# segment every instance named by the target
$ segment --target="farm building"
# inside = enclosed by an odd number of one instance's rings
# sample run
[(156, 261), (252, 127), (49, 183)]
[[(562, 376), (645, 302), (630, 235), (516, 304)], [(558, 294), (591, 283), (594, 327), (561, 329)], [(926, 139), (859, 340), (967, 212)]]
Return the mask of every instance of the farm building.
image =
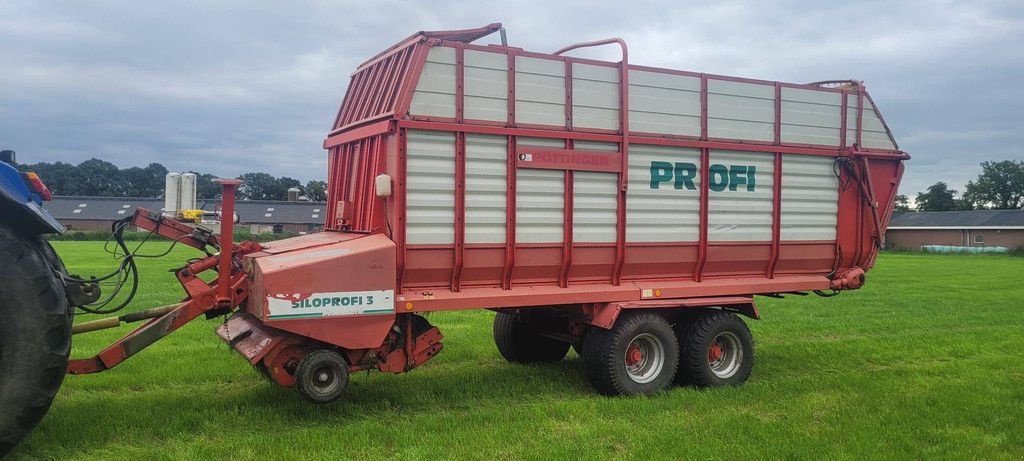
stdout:
[[(84, 197), (55, 196), (51, 202), (44, 202), (44, 207), (70, 230), (109, 230), (112, 222), (132, 214), (137, 206), (155, 211), (161, 210), (164, 205), (164, 198)], [(326, 208), (323, 202), (294, 201), (237, 201), (236, 210), (239, 217), (239, 227), (255, 233), (280, 232), (308, 232), (322, 229)], [(200, 200), (195, 203), (198, 209), (213, 211), (220, 202), (216, 200)]]
[(885, 238), (885, 248), (918, 250), (923, 245), (944, 245), (974, 247), (989, 247), (998, 246), (1012, 249), (1024, 246), (1024, 210), (973, 210), (975, 211), (909, 212), (893, 214)]

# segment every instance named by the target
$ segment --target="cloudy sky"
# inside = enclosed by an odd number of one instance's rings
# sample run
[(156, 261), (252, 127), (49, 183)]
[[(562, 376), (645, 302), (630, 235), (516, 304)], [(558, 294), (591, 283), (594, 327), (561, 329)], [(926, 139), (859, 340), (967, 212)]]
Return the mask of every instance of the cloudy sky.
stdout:
[[(19, 160), (79, 162), (95, 155), (125, 167), (159, 161), (172, 170), (197, 169), (228, 177), (255, 170), (305, 179), (324, 179), (326, 162), (321, 144), (354, 68), (361, 61), (417, 30), (468, 28), (501, 21), (508, 30), (510, 43), (530, 50), (551, 51), (573, 42), (620, 35), (630, 43), (633, 63), (755, 78), (796, 82), (849, 78), (864, 80), (903, 150), (914, 155), (901, 191), (912, 194), (941, 179), (959, 188), (979, 173), (981, 160), (1024, 159), (1024, 2), (759, 1), (565, 2), (546, 1), (460, 2), (348, 1), (279, 2), (244, 1), (108, 2), (0, 1), (0, 147), (19, 151)], [(613, 59), (616, 55), (610, 50), (592, 56)]]

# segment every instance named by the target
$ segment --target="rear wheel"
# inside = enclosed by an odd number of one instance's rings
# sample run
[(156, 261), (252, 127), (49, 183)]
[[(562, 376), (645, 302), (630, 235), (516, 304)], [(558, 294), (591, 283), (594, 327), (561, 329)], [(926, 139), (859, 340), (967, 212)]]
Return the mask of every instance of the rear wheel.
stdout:
[(494, 321), (493, 332), (495, 343), (500, 353), (507, 361), (515, 363), (555, 362), (564, 359), (570, 347), (569, 343), (561, 341), (542, 335), (538, 330), (537, 325), (540, 321), (532, 322), (529, 313), (512, 310), (510, 311), (498, 311)]
[(679, 356), (679, 345), (670, 325), (663, 317), (652, 313), (640, 313), (621, 316), (610, 330), (594, 328), (585, 335), (582, 358), (588, 378), (599, 392), (609, 395), (631, 395), (656, 393), (669, 387), (676, 373)]
[(70, 351), (71, 326), (72, 320), (63, 285), (56, 277), (52, 268), (61, 268), (60, 260), (45, 241), (38, 237), (24, 238), (5, 226), (0, 226), (0, 267), (5, 273), (4, 282), (0, 284), (0, 410), (0, 457), (8, 452), (37, 425), (46, 413), (64, 378)]
[(306, 398), (315, 403), (325, 404), (333, 401), (342, 396), (346, 389), (349, 381), (349, 365), (341, 355), (331, 350), (321, 349), (309, 353), (298, 363), (295, 373), (295, 385), (299, 392)]
[(734, 313), (722, 311), (709, 311), (705, 314), (697, 317), (693, 322), (678, 329), (682, 352), (677, 380), (678, 384), (686, 384), (705, 387), (741, 384), (749, 378), (753, 367), (754, 357), (753, 338), (746, 324)]

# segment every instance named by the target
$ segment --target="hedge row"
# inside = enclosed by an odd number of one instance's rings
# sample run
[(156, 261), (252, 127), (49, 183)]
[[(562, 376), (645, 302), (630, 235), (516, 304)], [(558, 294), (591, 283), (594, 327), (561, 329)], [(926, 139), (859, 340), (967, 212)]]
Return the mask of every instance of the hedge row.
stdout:
[[(111, 238), (111, 232), (107, 231), (69, 231), (62, 234), (49, 234), (45, 237), (52, 241), (105, 241)], [(233, 240), (237, 242), (241, 241), (250, 240), (261, 242), (265, 242), (283, 239), (300, 235), (292, 232), (253, 234), (246, 230), (234, 232), (234, 236)], [(140, 241), (146, 238), (150, 233), (141, 231), (124, 232), (123, 237), (125, 241)], [(161, 239), (157, 235), (151, 239)]]

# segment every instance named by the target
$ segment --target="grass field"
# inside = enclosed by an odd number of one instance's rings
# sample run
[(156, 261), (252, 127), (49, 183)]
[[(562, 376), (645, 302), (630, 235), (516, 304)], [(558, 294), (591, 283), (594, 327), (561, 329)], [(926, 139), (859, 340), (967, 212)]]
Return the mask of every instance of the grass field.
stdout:
[[(1022, 459), (1024, 451), (1024, 259), (1007, 256), (882, 255), (865, 288), (830, 299), (808, 296), (758, 300), (763, 320), (749, 322), (757, 342), (757, 360), (751, 380), (741, 387), (709, 390), (678, 388), (651, 398), (607, 398), (595, 394), (582, 376), (580, 360), (573, 353), (562, 363), (533, 366), (511, 365), (499, 357), (491, 338), (492, 312), (437, 313), (429, 318), (446, 336), (444, 351), (433, 361), (407, 375), (355, 374), (345, 401), (321, 408), (306, 403), (294, 392), (271, 386), (212, 333), (219, 320), (195, 322), (110, 371), (97, 375), (68, 377), (48, 416), (12, 456), (64, 459), (210, 458), (313, 459), (527, 459), (885, 458), (916, 459), (951, 458)], [(134, 304), (141, 308), (176, 302), (182, 292), (168, 269), (196, 253), (178, 248), (164, 259), (143, 261), (142, 291)], [(54, 242), (69, 267), (80, 275), (107, 272), (113, 263), (97, 242)], [(76, 336), (73, 356), (84, 357), (123, 334), (124, 329)]]

